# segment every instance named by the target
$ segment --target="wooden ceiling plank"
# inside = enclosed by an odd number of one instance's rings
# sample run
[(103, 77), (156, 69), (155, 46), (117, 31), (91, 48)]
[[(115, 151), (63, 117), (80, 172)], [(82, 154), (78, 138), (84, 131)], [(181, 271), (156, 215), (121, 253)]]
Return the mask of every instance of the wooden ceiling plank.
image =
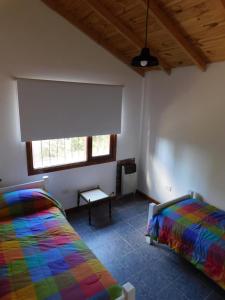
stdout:
[[(86, 1), (94, 11), (98, 14), (108, 22), (112, 24), (116, 29), (118, 31), (119, 31), (122, 36), (130, 41), (135, 47), (139, 49), (143, 47), (143, 42), (127, 27), (105, 7), (97, 0), (86, 0)], [(161, 66), (167, 74), (171, 74), (171, 67), (166, 63), (162, 57), (160, 57), (157, 50), (151, 47), (151, 51), (159, 60)]]
[(131, 68), (131, 69), (143, 77), (145, 73), (144, 70), (139, 69), (135, 69), (130, 65), (130, 61), (119, 51), (115, 48), (110, 45), (109, 45), (102, 41), (102, 40), (97, 33), (76, 19), (66, 11), (64, 11), (61, 6), (59, 10), (56, 4), (57, 4), (53, 2), (56, 0), (42, 0), (45, 4), (63, 17), (73, 25), (75, 26), (80, 30), (87, 35), (98, 44), (108, 51), (109, 52), (115, 57)]
[(225, 9), (225, 0), (221, 0), (223, 6)]
[[(156, 0), (149, 0), (149, 9), (151, 13), (165, 30), (170, 34), (183, 49), (186, 53), (192, 60), (201, 70), (205, 71), (207, 67), (207, 64), (205, 59), (195, 48), (190, 41), (186, 38), (184, 33), (178, 25), (179, 24), (175, 23), (173, 19), (169, 16), (165, 12), (159, 5)], [(146, 0), (140, 0), (142, 4), (146, 8), (147, 4)]]

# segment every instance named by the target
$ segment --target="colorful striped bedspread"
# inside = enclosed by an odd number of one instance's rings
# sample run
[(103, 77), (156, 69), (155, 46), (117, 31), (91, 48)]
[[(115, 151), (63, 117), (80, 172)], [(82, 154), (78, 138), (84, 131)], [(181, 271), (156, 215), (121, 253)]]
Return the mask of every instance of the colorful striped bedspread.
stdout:
[(49, 300), (76, 300), (91, 299), (96, 300), (115, 299), (121, 295), (121, 288), (108, 272), (74, 231), (65, 218), (60, 206), (47, 194), (41, 190), (33, 189), (1, 194), (0, 197), (0, 300), (40, 300), (44, 299)]
[(154, 216), (148, 225), (148, 234), (151, 235), (161, 243), (166, 244), (184, 257), (224, 289), (225, 289), (225, 212), (214, 207), (200, 200), (192, 199), (187, 199), (163, 209), (158, 215)]

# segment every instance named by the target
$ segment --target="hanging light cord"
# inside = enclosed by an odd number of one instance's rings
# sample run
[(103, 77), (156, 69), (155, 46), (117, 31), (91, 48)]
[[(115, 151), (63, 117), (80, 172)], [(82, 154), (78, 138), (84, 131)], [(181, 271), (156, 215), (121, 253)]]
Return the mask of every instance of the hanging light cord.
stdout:
[(149, 0), (147, 0), (147, 7), (146, 20), (146, 24), (145, 39), (145, 48), (147, 48), (148, 36), (148, 25), (149, 11)]

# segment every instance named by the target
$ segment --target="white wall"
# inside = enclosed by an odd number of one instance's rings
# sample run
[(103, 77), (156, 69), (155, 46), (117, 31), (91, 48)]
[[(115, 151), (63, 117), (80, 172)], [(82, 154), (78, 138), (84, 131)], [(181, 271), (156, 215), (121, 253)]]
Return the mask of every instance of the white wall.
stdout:
[[(218, 63), (209, 66), (207, 72), (202, 73), (195, 67), (180, 68), (173, 71), (172, 75), (168, 76), (161, 72), (149, 73), (145, 80), (144, 111), (142, 122), (142, 141), (140, 149), (139, 189), (156, 199), (163, 202), (192, 190), (199, 192), (210, 202), (219, 207), (225, 209), (225, 87), (225, 63)], [(173, 191), (168, 191), (171, 186)]]
[[(3, 180), (1, 186), (15, 184), (38, 179), (42, 176), (27, 176), (25, 146), (20, 140), (20, 135), (17, 94), (15, 77), (20, 77), (44, 79), (88, 82), (125, 85), (124, 91), (122, 117), (122, 132), (118, 139), (117, 159), (123, 159), (129, 157), (137, 157), (138, 148), (137, 137), (139, 133), (140, 109), (142, 82), (142, 78), (95, 43), (58, 15), (45, 6), (40, 0), (1, 0), (0, 5), (0, 124), (0, 176)], [(50, 190), (63, 204), (66, 209), (75, 205), (76, 189), (99, 183), (107, 192), (113, 191), (115, 187), (116, 163), (109, 163), (100, 165), (74, 169), (49, 174), (50, 178)]]

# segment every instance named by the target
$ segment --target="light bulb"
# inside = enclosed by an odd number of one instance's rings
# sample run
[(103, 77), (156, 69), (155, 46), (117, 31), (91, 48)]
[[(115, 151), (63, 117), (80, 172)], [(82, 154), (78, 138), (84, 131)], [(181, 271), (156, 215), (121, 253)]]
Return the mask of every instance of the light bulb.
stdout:
[(141, 66), (143, 67), (147, 66), (148, 62), (147, 60), (141, 60), (140, 63)]

